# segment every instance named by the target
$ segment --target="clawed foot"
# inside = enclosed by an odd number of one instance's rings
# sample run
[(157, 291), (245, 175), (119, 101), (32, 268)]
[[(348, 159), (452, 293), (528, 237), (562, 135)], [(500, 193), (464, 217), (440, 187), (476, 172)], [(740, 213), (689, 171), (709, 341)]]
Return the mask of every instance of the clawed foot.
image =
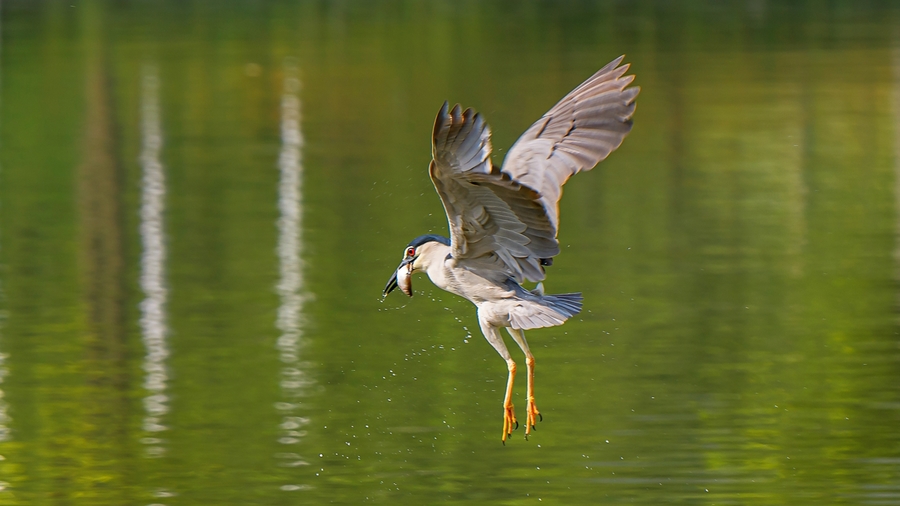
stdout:
[(526, 422), (525, 435), (526, 439), (532, 430), (536, 430), (535, 424), (538, 420), (542, 421), (542, 416), (534, 403), (534, 400), (531, 396), (528, 400), (526, 410)]
[(511, 435), (512, 431), (518, 429), (518, 423), (515, 416), (513, 403), (504, 406), (504, 416), (502, 440), (505, 446), (505, 440)]

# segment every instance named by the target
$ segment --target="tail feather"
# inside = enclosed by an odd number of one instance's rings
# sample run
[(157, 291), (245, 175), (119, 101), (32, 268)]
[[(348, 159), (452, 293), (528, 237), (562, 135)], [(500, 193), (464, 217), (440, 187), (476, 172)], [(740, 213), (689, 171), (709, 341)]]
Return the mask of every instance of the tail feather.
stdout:
[(516, 292), (518, 299), (510, 310), (509, 315), (510, 327), (524, 330), (561, 325), (567, 320), (581, 311), (583, 298), (581, 293), (571, 293), (551, 295), (544, 295), (542, 283), (533, 290), (527, 290), (511, 279), (506, 282), (508, 287)]
[(579, 313), (582, 309), (583, 295), (580, 293), (572, 293), (552, 295), (546, 295), (541, 297), (541, 301), (567, 318), (569, 318)]
[(535, 296), (529, 300), (521, 300), (509, 313), (511, 327), (524, 330), (562, 325), (567, 319), (581, 312), (583, 296), (579, 293), (570, 293), (555, 295)]

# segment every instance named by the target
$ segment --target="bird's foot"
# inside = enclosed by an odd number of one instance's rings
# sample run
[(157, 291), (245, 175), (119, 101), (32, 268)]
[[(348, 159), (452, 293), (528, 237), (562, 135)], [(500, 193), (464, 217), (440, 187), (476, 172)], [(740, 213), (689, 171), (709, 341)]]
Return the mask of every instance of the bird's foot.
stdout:
[(504, 415), (502, 441), (505, 444), (506, 439), (511, 436), (512, 431), (518, 429), (518, 423), (515, 416), (513, 403), (504, 405)]
[(535, 424), (538, 420), (542, 421), (542, 416), (536, 406), (533, 397), (529, 397), (527, 402), (526, 411), (526, 420), (525, 435), (526, 439), (532, 430), (536, 430)]

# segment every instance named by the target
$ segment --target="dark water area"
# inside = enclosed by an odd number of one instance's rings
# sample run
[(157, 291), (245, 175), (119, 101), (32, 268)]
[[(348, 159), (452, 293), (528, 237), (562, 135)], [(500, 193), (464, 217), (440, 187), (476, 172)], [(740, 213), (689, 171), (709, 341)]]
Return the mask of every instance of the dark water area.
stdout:
[[(6, 0), (0, 11), (0, 504), (662, 504), (900, 504), (900, 177), (900, 10), (891, 2), (150, 2)], [(500, 442), (506, 364), (482, 338), (472, 305), (416, 277), (414, 298), (379, 296), (407, 241), (423, 233), (446, 233), (446, 218), (427, 174), (432, 121), (444, 100), (478, 109), (492, 126), (495, 164), (523, 131), (574, 86), (622, 53), (641, 87), (633, 130), (620, 149), (594, 170), (570, 179), (561, 203), (561, 248), (545, 284), (549, 293), (583, 291), (584, 311), (563, 326), (526, 333), (537, 361), (536, 398), (544, 418), (527, 442), (521, 427), (504, 447)], [(513, 399), (524, 420), (524, 376)]]

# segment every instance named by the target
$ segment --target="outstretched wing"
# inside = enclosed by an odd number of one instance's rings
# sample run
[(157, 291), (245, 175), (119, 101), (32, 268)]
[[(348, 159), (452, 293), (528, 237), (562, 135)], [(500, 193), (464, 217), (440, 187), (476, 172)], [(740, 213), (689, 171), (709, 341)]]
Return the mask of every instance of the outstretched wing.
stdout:
[(631, 129), (636, 97), (640, 91), (639, 87), (626, 88), (634, 79), (633, 75), (623, 76), (630, 65), (620, 65), (625, 56), (621, 56), (605, 66), (563, 98), (527, 130), (510, 149), (501, 170), (512, 179), (538, 192), (541, 196), (541, 201), (548, 214), (554, 231), (558, 230), (558, 207), (563, 185), (571, 175), (581, 171), (590, 170), (617, 148)]
[(549, 258), (558, 253), (558, 246), (538, 194), (534, 191), (515, 182), (491, 164), (490, 130), (481, 115), (470, 109), (463, 111), (458, 104), (451, 111), (446, 101), (436, 117), (433, 134), (433, 158), (429, 170), (433, 183), (443, 203), (448, 219), (451, 237), (451, 254), (457, 262), (487, 278), (502, 282), (511, 277), (521, 282), (527, 279), (538, 281), (544, 278), (540, 258)]
[(507, 279), (539, 281), (545, 278), (541, 265), (557, 254), (558, 203), (562, 185), (573, 173), (591, 168), (617, 147), (629, 129), (637, 89), (624, 90), (633, 77), (621, 77), (627, 67), (617, 67), (620, 57), (570, 93), (525, 133), (513, 147), (502, 170), (491, 164), (490, 130), (480, 114), (456, 105), (451, 111), (446, 101), (438, 114), (433, 129), (433, 160), (428, 171), (446, 210), (451, 234), (451, 254), (459, 264), (488, 278), (502, 282)]

